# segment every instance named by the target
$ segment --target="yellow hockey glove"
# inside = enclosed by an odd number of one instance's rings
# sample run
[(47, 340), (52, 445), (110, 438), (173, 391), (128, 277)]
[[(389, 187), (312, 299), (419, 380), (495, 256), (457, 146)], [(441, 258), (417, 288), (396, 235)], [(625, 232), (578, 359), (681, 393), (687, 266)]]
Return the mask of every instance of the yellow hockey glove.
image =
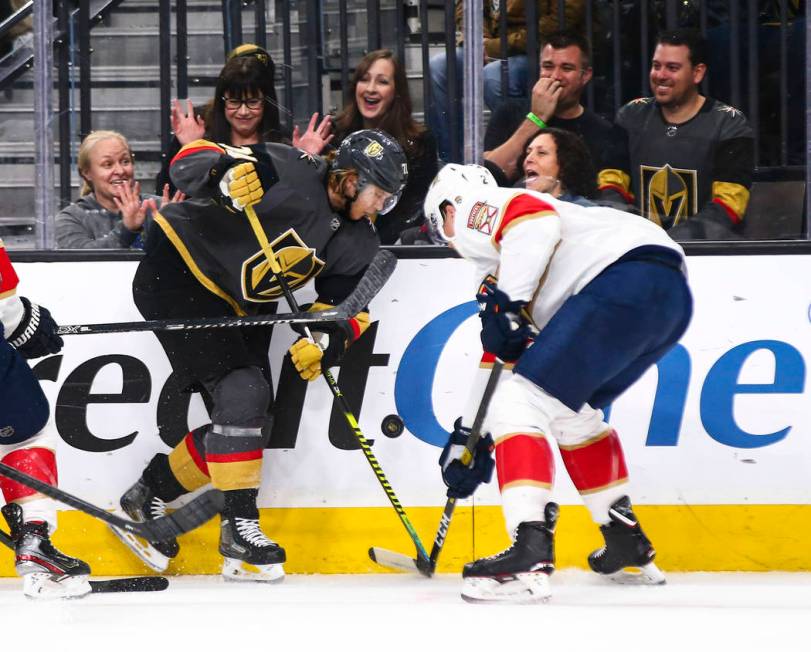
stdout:
[[(321, 324), (317, 326), (318, 330), (311, 329), (313, 340), (303, 337), (294, 343), (289, 350), (293, 364), (302, 378), (308, 381), (312, 381), (319, 376), (324, 368), (328, 369), (338, 364), (351, 343), (359, 337), (369, 326), (369, 312), (363, 311), (350, 320), (338, 322), (331, 324)], [(311, 311), (327, 310), (333, 306), (329, 304), (317, 302), (306, 308)], [(303, 335), (303, 331), (294, 326), (294, 330)]]
[(306, 338), (301, 338), (292, 345), (289, 350), (293, 364), (300, 375), (305, 380), (312, 381), (318, 377), (321, 373), (321, 362), (324, 352), (318, 344)]
[(261, 200), (264, 194), (263, 188), (253, 162), (247, 162), (229, 168), (220, 181), (220, 190), (223, 195), (228, 198), (237, 210), (243, 210), (246, 206), (255, 204)]

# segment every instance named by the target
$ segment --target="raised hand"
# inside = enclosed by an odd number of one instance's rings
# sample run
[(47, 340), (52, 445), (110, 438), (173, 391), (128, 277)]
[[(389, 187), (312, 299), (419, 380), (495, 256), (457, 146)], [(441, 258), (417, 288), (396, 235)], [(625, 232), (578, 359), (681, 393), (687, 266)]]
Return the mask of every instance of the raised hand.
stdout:
[(546, 122), (554, 115), (562, 89), (560, 82), (550, 77), (540, 77), (533, 87), (531, 95), (531, 111), (542, 120)]
[(185, 145), (196, 140), (203, 138), (205, 131), (205, 124), (202, 118), (195, 114), (193, 104), (191, 100), (186, 100), (187, 104), (186, 110), (182, 109), (179, 100), (175, 99), (172, 103), (170, 120), (171, 119), (172, 130), (177, 138), (181, 145)]
[(113, 196), (116, 207), (122, 217), (122, 221), (124, 225), (129, 231), (134, 232), (140, 231), (143, 226), (146, 217), (147, 203), (140, 200), (140, 183), (136, 181), (133, 185), (125, 184), (121, 186), (120, 194)]
[[(163, 188), (160, 207), (161, 209), (165, 206), (170, 203), (176, 203), (184, 201), (187, 197), (186, 194), (179, 190), (177, 190), (171, 198), (169, 194), (170, 190), (170, 187), (168, 183), (166, 183)], [(152, 201), (154, 205), (154, 200), (152, 200)]]
[(292, 141), (294, 146), (312, 155), (317, 155), (321, 153), (326, 146), (331, 142), (334, 137), (332, 133), (332, 116), (328, 114), (324, 116), (320, 123), (316, 124), (318, 120), (319, 113), (317, 112), (312, 115), (306, 131), (301, 135), (298, 126), (294, 126)]

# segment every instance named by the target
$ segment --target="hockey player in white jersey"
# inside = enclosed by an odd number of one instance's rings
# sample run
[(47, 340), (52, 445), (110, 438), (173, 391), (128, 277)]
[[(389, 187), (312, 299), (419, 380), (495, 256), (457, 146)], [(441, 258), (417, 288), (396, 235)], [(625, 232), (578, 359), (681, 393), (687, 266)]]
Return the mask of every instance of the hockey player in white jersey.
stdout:
[(551, 194), (498, 187), (489, 172), (480, 166), (445, 165), (428, 191), (424, 208), (433, 240), (448, 244), (475, 265), (482, 325), (481, 338), (485, 352), (514, 363), (513, 374), (501, 383), (491, 401), (485, 427), (494, 439), (504, 517), (514, 545), (501, 553), (465, 565), (462, 597), (470, 601), (543, 601), (551, 596), (549, 577), (554, 569), (554, 535), (559, 508), (551, 499), (555, 468), (550, 441), (556, 441), (568, 473), (605, 538), (605, 545), (590, 555), (587, 562), (595, 572), (612, 576), (631, 566), (640, 569), (649, 583), (664, 583), (664, 577), (653, 563), (655, 552), (634, 515), (628, 495), (628, 473), (618, 435), (603, 419), (602, 408), (610, 404), (675, 344), (687, 328), (692, 312), (692, 298), (685, 276), (683, 250), (655, 225), (640, 217), (601, 206), (586, 207), (555, 199)]
[[(62, 339), (57, 333), (57, 327), (48, 310), (16, 294), (18, 278), (0, 239), (0, 373), (0, 461), (49, 484), (57, 485), (57, 473), (54, 434), (46, 426), (50, 414), (47, 399), (26, 360), (56, 353), (62, 348)], [(50, 537), (57, 524), (55, 504), (51, 499), (0, 474), (0, 490), (5, 501), (2, 513), (10, 528), (10, 537), (15, 549), (17, 573), (22, 576), (24, 593), (31, 598), (77, 597), (91, 592), (89, 565), (83, 561), (64, 554), (53, 546)]]

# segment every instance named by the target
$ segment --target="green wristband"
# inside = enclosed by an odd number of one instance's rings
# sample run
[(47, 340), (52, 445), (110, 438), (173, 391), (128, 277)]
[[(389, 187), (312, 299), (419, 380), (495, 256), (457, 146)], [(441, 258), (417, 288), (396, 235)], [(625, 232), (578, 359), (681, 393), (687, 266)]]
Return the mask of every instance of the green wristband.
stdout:
[(547, 124), (544, 121), (531, 111), (526, 115), (526, 119), (530, 120), (534, 124), (541, 129), (547, 128)]

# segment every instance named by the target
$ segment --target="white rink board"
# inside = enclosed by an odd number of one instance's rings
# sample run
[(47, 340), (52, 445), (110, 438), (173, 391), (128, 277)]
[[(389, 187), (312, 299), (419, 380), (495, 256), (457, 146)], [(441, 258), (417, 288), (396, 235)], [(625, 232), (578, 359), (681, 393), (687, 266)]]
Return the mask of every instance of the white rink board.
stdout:
[[(623, 440), (637, 504), (803, 504), (811, 502), (811, 412), (805, 368), (811, 357), (811, 281), (809, 256), (689, 257), (688, 265), (696, 302), (694, 318), (664, 391), (656, 403), (658, 416), (651, 427), (658, 375), (653, 369), (615, 403), (610, 420)], [(472, 316), (443, 332), (438, 317), (450, 309), (471, 315), (475, 284), (468, 263), (457, 259), (401, 260), (392, 280), (372, 303), (372, 318), (380, 321), (373, 353), (388, 354), (388, 365), (370, 367), (359, 422), (403, 505), (442, 505), (444, 493), (436, 462), (439, 450), (432, 442), (438, 434), (429, 427), (435, 417), (421, 406), (431, 403), (437, 422), (448, 431), (466, 403), (468, 384), (478, 365), (478, 320)], [(143, 361), (152, 385), (146, 402), (91, 404), (87, 407), (87, 428), (97, 439), (112, 440), (137, 432), (131, 444), (110, 452), (86, 452), (59, 439), (60, 485), (106, 508), (134, 481), (152, 454), (170, 450), (157, 436), (157, 398), (171, 370), (166, 357), (152, 333), (69, 336), (55, 382), (42, 381), (52, 407), (70, 374), (88, 360), (105, 355), (124, 355)], [(267, 507), (380, 506), (388, 504), (360, 450), (339, 450), (329, 442), (327, 428), (332, 398), (324, 382), (309, 384), (295, 448), (266, 450), (261, 505)], [(48, 307), (62, 324), (141, 320), (131, 300), (130, 284), (137, 262), (98, 262), (17, 263), (21, 293)], [(117, 364), (108, 364), (93, 378), (93, 394), (122, 392), (122, 370)], [(399, 439), (381, 435), (380, 420), (399, 409), (409, 427)], [(275, 331), (270, 355), (277, 381), (282, 353), (294, 336), (283, 326)], [(581, 502), (560, 464), (556, 497), (563, 505)], [(193, 398), (188, 424), (194, 428), (207, 420), (200, 398)], [(477, 494), (477, 504), (498, 504), (497, 486), (493, 482)], [(416, 334), (431, 324), (436, 335), (414, 341)], [(686, 387), (683, 417), (679, 423), (679, 391)], [(433, 388), (427, 386), (435, 366)], [(420, 396), (430, 396), (432, 401), (420, 403)], [(312, 298), (304, 291), (300, 301)]]

